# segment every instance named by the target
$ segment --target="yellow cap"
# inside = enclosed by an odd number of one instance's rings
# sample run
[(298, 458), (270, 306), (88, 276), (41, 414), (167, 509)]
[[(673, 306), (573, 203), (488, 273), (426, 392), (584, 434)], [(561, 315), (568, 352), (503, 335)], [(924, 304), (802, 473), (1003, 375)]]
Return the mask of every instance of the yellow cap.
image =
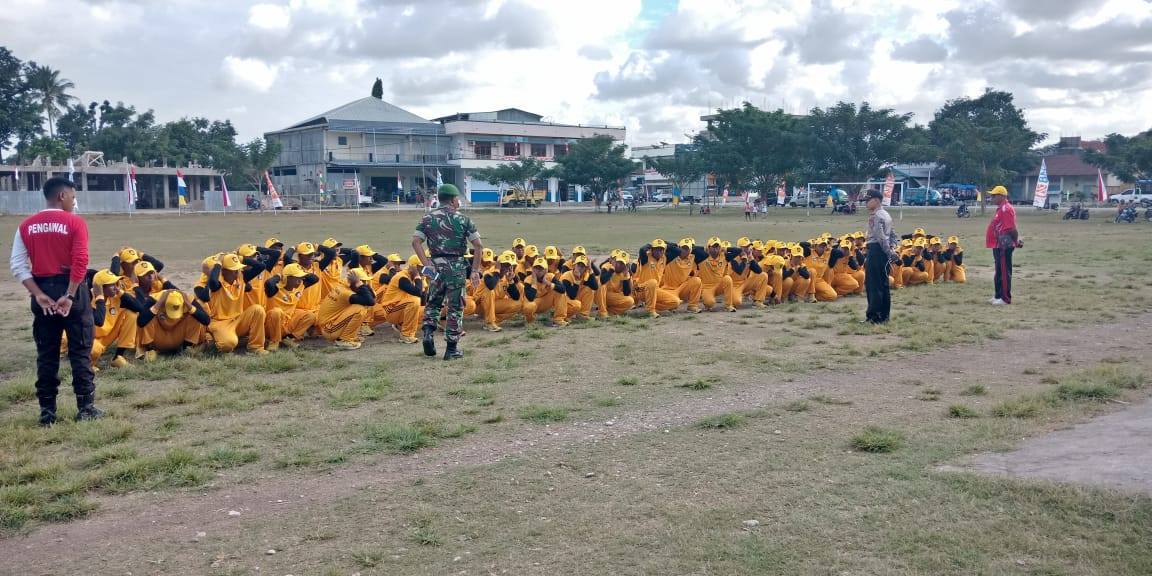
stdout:
[(948, 243), (953, 244), (953, 243), (958, 244), (958, 236), (953, 235), (948, 237)]
[(484, 248), (482, 254), (482, 261), (491, 262), (495, 260), (495, 254), (493, 250), (489, 248)]
[(915, 247), (925, 247), (927, 244), (924, 238), (918, 238), (914, 240), (913, 245)]
[(856, 231), (851, 234), (852, 238), (855, 239), (861, 239), (865, 238), (865, 236), (864, 232), (860, 231)]
[(163, 312), (168, 319), (174, 320), (178, 320), (182, 318), (184, 314), (185, 304), (184, 298), (180, 292), (172, 289), (168, 293)]
[(652, 241), (651, 246), (653, 248), (667, 248), (666, 242), (662, 239), (656, 239)]
[(786, 263), (785, 259), (781, 256), (775, 255), (767, 257), (767, 261), (770, 266), (782, 266)]
[(718, 245), (722, 245), (722, 240), (718, 237), (713, 236), (709, 238), (707, 242), (707, 247), (710, 247)]
[(533, 268), (537, 267), (547, 269), (548, 265), (546, 259), (536, 259), (533, 264)]
[(922, 235), (920, 236), (926, 235), (925, 229), (923, 228), (915, 228), (913, 234), (914, 235)]
[(320, 245), (327, 248), (334, 248), (342, 246), (342, 243), (338, 242), (335, 238), (331, 237), (327, 237)]
[(629, 262), (629, 258), (630, 258), (628, 253), (624, 251), (619, 251), (615, 257), (617, 261), (623, 264), (627, 265)]
[(236, 253), (243, 258), (245, 258), (253, 256), (257, 253), (257, 249), (255, 245), (245, 243), (247, 244), (242, 244), (237, 248)]
[(315, 253), (316, 249), (315, 245), (309, 242), (303, 242), (298, 244), (296, 248), (296, 253), (299, 255), (310, 255)]
[(765, 248), (765, 246), (763, 242), (759, 240), (756, 240), (751, 243), (752, 250), (763, 252)]
[(406, 262), (409, 267), (422, 267), (423, 265), (420, 259), (417, 255), (411, 255)]
[(351, 268), (352, 273), (356, 278), (362, 282), (367, 282), (371, 280), (369, 273), (362, 268), (357, 267), (355, 268)]
[(214, 256), (209, 256), (202, 260), (202, 267), (210, 269), (219, 263), (219, 255), (212, 255)]
[(118, 252), (118, 256), (121, 263), (126, 264), (131, 264), (135, 262), (139, 259), (139, 252), (133, 248), (125, 247)]
[(284, 267), (282, 271), (283, 276), (286, 277), (302, 278), (306, 277), (308, 273), (303, 268), (303, 267), (296, 263), (291, 263)]
[(829, 244), (829, 238), (822, 236), (820, 236), (812, 241), (811, 243), (815, 245), (824, 244), (826, 245)]
[(740, 237), (735, 244), (739, 248), (744, 248), (751, 245), (752, 241), (747, 237)]
[(573, 256), (582, 255), (587, 255), (587, 252), (584, 246), (578, 245), (573, 248), (572, 253)]
[(543, 253), (545, 259), (552, 260), (557, 260), (561, 258), (560, 253), (557, 247), (553, 246), (546, 246)]
[(686, 246), (690, 249), (695, 247), (695, 242), (694, 238), (686, 237), (681, 239), (678, 243), (679, 246)]
[(930, 239), (929, 244), (934, 245), (940, 245), (941, 241), (939, 237), (934, 237)]
[(397, 253), (392, 253), (387, 256), (387, 260), (390, 262), (394, 262), (399, 263), (404, 262), (404, 258)]
[(498, 264), (502, 264), (517, 265), (517, 258), (515, 254), (510, 252), (506, 252), (501, 254), (498, 260)]
[(266, 240), (264, 244), (266, 248), (271, 248), (274, 246), (279, 245), (283, 246), (283, 242), (278, 239), (279, 238), (271, 237)]
[(586, 266), (590, 265), (587, 257), (583, 255), (579, 255), (574, 258), (573, 264), (582, 264)]
[(220, 260), (221, 267), (225, 270), (238, 271), (244, 269), (244, 265), (238, 254), (230, 253), (222, 256)]
[(527, 244), (524, 238), (522, 238), (518, 237), (514, 239), (512, 244), (513, 248), (520, 246), (527, 246)]
[(536, 257), (540, 255), (539, 248), (535, 245), (528, 245), (525, 249), (525, 256)]
[(901, 246), (904, 247), (909, 247), (913, 246), (913, 240), (911, 239), (902, 239), (901, 242)]
[(98, 287), (108, 285), (116, 284), (122, 277), (113, 273), (107, 269), (102, 269), (93, 276), (92, 283), (93, 285)]
[(137, 277), (145, 275), (149, 273), (156, 272), (155, 267), (150, 263), (146, 261), (140, 261), (136, 263), (134, 268), (134, 272)]
[(1008, 192), (1004, 186), (999, 185), (994, 187), (990, 190), (988, 192), (989, 195), (1000, 195), (1007, 196)]
[(374, 256), (378, 253), (372, 249), (369, 245), (365, 244), (366, 245), (360, 245), (355, 248), (356, 253), (360, 256), (370, 257)]
[(733, 245), (728, 241), (724, 241), (721, 243), (721, 247), (725, 250), (729, 249)]

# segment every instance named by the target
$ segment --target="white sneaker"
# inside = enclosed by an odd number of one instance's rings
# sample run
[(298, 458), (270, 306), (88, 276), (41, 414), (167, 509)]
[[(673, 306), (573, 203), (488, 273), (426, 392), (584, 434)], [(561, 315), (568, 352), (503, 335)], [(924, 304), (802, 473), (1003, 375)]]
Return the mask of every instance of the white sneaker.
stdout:
[(996, 298), (992, 300), (991, 299), (990, 303), (997, 306), (1001, 305), (1005, 305), (1007, 304), (1004, 300)]
[(1001, 301), (1001, 300), (997, 298), (993, 298), (988, 301), (989, 304), (996, 304), (997, 301)]

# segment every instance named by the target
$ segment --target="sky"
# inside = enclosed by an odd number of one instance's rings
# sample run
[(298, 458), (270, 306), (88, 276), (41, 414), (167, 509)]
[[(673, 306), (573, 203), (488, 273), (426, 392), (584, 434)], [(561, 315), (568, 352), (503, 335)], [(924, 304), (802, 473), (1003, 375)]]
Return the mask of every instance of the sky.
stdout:
[(383, 79), (384, 99), (424, 117), (515, 107), (538, 113), (553, 122), (626, 126), (630, 146), (683, 141), (701, 128), (700, 115), (744, 101), (797, 113), (847, 100), (914, 114), (914, 122), (926, 124), (947, 99), (977, 96), (987, 87), (1012, 91), (1034, 129), (1049, 135), (1095, 138), (1114, 132), (1129, 134), (1152, 129), (1152, 0), (164, 0), (0, 0), (0, 42), (19, 58), (52, 66), (77, 85), (72, 93), (83, 102), (109, 100), (154, 110), (160, 122), (193, 116), (232, 120), (245, 141), (368, 95), (375, 77)]

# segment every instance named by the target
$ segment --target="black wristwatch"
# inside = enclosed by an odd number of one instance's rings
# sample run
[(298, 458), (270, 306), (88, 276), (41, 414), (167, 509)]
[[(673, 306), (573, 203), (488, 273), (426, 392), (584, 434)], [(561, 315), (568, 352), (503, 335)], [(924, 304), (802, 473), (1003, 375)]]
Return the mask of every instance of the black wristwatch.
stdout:
[(68, 293), (64, 296), (70, 300), (74, 300), (75, 298), (74, 294)]

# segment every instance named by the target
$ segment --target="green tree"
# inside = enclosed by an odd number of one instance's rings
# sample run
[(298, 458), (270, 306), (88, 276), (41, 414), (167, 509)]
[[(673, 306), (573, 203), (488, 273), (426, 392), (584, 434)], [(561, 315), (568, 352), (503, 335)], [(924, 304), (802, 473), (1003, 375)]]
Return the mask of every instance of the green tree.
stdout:
[(3, 156), (3, 152), (11, 146), (14, 137), (24, 142), (42, 131), (42, 123), (39, 117), (37, 104), (31, 99), (24, 72), (25, 68), (22, 62), (18, 59), (6, 48), (0, 46), (0, 160)]
[(745, 101), (743, 107), (718, 111), (706, 130), (698, 134), (694, 139), (707, 169), (716, 174), (726, 187), (757, 190), (766, 199), (787, 177), (801, 168), (809, 151), (810, 138), (807, 127), (801, 119), (782, 110), (764, 111)]
[(1029, 127), (1022, 110), (1016, 107), (1011, 93), (989, 89), (977, 99), (961, 98), (947, 102), (936, 114), (929, 126), (930, 137), (938, 155), (938, 161), (942, 166), (941, 178), (961, 182), (973, 182), (983, 189), (998, 184), (1007, 184), (1013, 177), (1034, 167), (1037, 163), (1030, 150), (1046, 136), (1034, 131)]
[(1088, 163), (1108, 171), (1115, 175), (1123, 181), (1135, 183), (1143, 180), (1152, 180), (1152, 130), (1148, 130), (1135, 136), (1129, 137), (1114, 133), (1108, 135), (1105, 139), (1105, 150), (1101, 152), (1090, 150), (1085, 153), (1084, 160)]
[(699, 154), (693, 150), (677, 150), (673, 155), (658, 157), (645, 157), (646, 166), (671, 180), (674, 187), (678, 188), (683, 192), (686, 186), (702, 178), (706, 172)]
[(281, 146), (279, 142), (256, 138), (241, 146), (238, 155), (229, 170), (229, 181), (242, 177), (244, 183), (259, 191), (263, 190), (264, 181), (263, 174), (274, 165), (281, 152)]
[(74, 153), (81, 152), (90, 148), (90, 144), (97, 131), (97, 102), (92, 102), (86, 107), (81, 104), (75, 104), (69, 107), (60, 117), (57, 122), (56, 136), (63, 141), (69, 150)]
[(473, 177), (493, 185), (504, 187), (518, 187), (530, 193), (532, 189), (532, 181), (538, 178), (547, 177), (543, 162), (534, 158), (523, 158), (519, 162), (503, 163), (490, 168), (479, 169), (472, 172)]
[(620, 180), (630, 175), (635, 169), (635, 163), (625, 156), (627, 146), (617, 142), (608, 136), (602, 135), (580, 140), (570, 146), (569, 153), (556, 159), (557, 165), (553, 172), (554, 176), (563, 179), (568, 183), (587, 187), (597, 198), (601, 198), (604, 193), (615, 187)]
[(382, 80), (378, 77), (377, 77), (372, 87), (371, 92), (371, 96), (378, 99), (382, 99), (383, 95), (383, 89)]
[(835, 181), (863, 181), (879, 175), (885, 165), (900, 162), (915, 161), (921, 157), (914, 146), (914, 129), (909, 124), (912, 114), (896, 114), (892, 109), (874, 109), (866, 101), (858, 107), (851, 103), (841, 102), (827, 109), (813, 108), (807, 119), (812, 139), (812, 147), (804, 170), (810, 178)]
[(33, 99), (37, 102), (48, 121), (49, 135), (54, 138), (56, 120), (61, 108), (67, 108), (74, 98), (67, 91), (76, 87), (72, 81), (60, 77), (60, 72), (47, 66), (41, 66), (33, 62), (29, 62), (26, 67), (25, 76)]
[(56, 164), (62, 164), (68, 159), (70, 155), (69, 151), (64, 142), (56, 138), (48, 137), (40, 137), (30, 142), (22, 153), (31, 158), (42, 157)]

